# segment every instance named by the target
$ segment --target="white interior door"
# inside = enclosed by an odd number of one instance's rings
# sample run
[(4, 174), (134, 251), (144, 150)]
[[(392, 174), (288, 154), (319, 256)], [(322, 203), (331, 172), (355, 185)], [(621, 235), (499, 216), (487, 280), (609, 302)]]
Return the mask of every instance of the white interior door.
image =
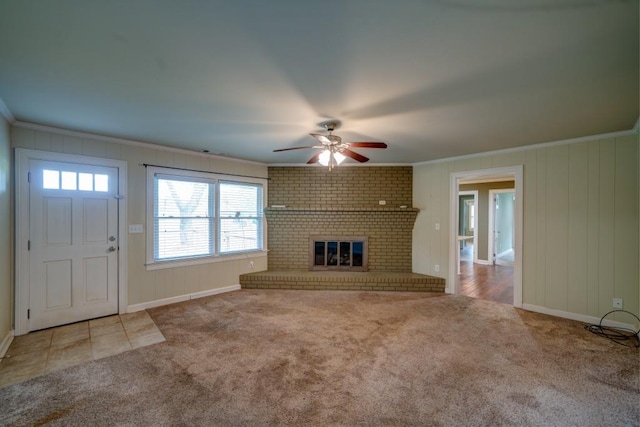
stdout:
[(118, 313), (118, 199), (118, 170), (112, 167), (38, 160), (31, 159), (29, 166), (29, 260), (29, 330), (35, 330), (64, 324)]

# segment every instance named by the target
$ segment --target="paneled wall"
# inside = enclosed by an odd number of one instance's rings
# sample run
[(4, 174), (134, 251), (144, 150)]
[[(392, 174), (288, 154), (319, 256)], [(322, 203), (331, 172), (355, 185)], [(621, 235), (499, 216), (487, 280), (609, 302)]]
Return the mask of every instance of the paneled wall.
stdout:
[[(42, 131), (18, 127), (12, 127), (12, 145), (16, 147), (122, 160), (128, 162), (128, 224), (146, 224), (146, 170), (143, 163), (224, 173), (266, 177), (267, 173), (266, 165), (221, 158), (197, 153), (192, 154), (182, 151), (173, 151), (146, 144), (133, 144), (104, 141), (96, 138), (83, 138), (53, 131)], [(128, 304), (132, 305), (239, 284), (239, 275), (251, 271), (265, 270), (267, 266), (266, 257), (220, 262), (150, 271), (145, 269), (145, 234), (128, 234)], [(250, 268), (249, 260), (254, 260), (254, 268)]]
[[(639, 238), (638, 133), (563, 145), (551, 145), (525, 150), (417, 165), (414, 169), (414, 206), (421, 209), (413, 232), (413, 272), (445, 277), (449, 261), (449, 185), (451, 173), (523, 164), (524, 211), (523, 238), (523, 303), (550, 309), (598, 317), (611, 310), (613, 297), (624, 299), (624, 309), (637, 313), (639, 308)], [(442, 266), (439, 274), (433, 270), (434, 263)], [(434, 223), (441, 223), (440, 231), (435, 230)]]
[(8, 122), (0, 114), (0, 347), (12, 329), (13, 310), (13, 283), (12, 279), (13, 263), (12, 219), (13, 215), (12, 195), (12, 179), (13, 173), (11, 165), (10, 134)]

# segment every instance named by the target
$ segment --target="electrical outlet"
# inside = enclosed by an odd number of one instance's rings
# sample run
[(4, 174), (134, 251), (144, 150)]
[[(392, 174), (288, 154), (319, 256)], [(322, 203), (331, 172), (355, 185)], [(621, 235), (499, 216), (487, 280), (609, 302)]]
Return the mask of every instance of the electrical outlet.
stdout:
[(620, 309), (624, 308), (623, 307), (623, 300), (620, 298), (614, 298), (613, 301), (613, 308)]
[(439, 272), (440, 271), (440, 267), (437, 263), (434, 267), (435, 272)]
[(250, 261), (249, 266), (252, 271), (254, 268), (254, 261)]
[(440, 230), (440, 223), (435, 223), (435, 230)]

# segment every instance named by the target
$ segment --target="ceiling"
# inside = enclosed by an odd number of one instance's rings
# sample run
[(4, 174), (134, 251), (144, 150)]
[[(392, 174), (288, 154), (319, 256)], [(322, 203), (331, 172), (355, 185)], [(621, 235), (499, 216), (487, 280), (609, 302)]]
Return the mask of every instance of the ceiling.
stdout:
[(631, 129), (639, 118), (639, 0), (359, 0), (289, 1), (59, 0), (0, 0), (0, 98), (14, 117), (20, 121), (195, 150), (268, 163), (304, 163), (313, 152), (301, 150), (273, 153), (274, 149), (316, 144), (307, 133), (320, 131), (318, 124), (332, 118), (342, 122), (336, 133), (346, 141), (383, 141), (389, 144), (388, 150), (357, 149), (374, 163), (410, 163)]

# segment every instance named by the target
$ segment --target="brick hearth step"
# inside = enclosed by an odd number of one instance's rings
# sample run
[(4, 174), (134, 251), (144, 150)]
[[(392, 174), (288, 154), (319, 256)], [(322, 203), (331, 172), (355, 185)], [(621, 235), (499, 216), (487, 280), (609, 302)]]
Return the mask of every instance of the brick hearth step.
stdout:
[(303, 271), (291, 270), (289, 271), (268, 271), (249, 273), (240, 276), (241, 287), (245, 289), (271, 289), (346, 290), (398, 291), (444, 292), (445, 286), (445, 279), (431, 276), (408, 272), (393, 272), (379, 271), (357, 272), (322, 271)]

